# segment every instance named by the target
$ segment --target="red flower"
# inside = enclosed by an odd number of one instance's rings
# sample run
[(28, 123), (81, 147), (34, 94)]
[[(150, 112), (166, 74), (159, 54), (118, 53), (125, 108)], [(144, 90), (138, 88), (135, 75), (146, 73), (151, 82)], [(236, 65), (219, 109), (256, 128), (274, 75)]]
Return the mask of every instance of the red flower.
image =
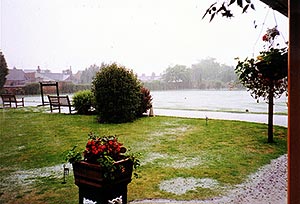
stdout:
[(95, 135), (91, 135), (91, 136), (86, 145), (86, 149), (83, 153), (86, 160), (93, 163), (96, 163), (98, 159), (104, 156), (104, 155), (109, 156), (116, 160), (119, 159), (121, 154), (125, 153), (126, 152), (121, 149), (126, 149), (122, 146), (123, 144), (118, 142), (116, 137), (114, 136), (108, 136), (97, 138), (99, 137), (95, 137)]
[(269, 37), (266, 33), (262, 38), (263, 41), (269, 41)]

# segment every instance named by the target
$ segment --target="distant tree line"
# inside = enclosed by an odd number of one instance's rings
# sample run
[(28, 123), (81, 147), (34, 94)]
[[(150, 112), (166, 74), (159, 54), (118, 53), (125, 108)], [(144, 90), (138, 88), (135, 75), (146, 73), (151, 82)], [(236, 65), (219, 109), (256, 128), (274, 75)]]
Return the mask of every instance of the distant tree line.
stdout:
[(83, 71), (82, 72), (80, 78), (78, 82), (80, 84), (91, 84), (93, 80), (93, 79), (96, 75), (96, 74), (101, 68), (105, 67), (106, 64), (103, 63), (99, 66), (95, 64), (94, 64), (87, 68)]
[[(236, 73), (235, 75), (234, 67), (218, 63), (214, 58), (201, 59), (197, 64), (193, 64), (189, 67), (182, 65), (169, 66), (163, 73), (162, 77), (158, 80), (143, 82), (144, 86), (145, 87), (151, 90), (168, 90), (191, 89), (213, 89), (218, 90), (225, 89), (242, 88), (242, 86), (239, 82)], [(81, 90), (90, 89), (92, 82), (98, 71), (107, 65), (103, 63), (99, 66), (95, 64), (90, 66), (83, 71), (79, 80), (78, 79), (78, 84), (74, 84), (71, 82), (59, 82), (60, 86), (59, 89), (61, 93), (74, 93)], [(25, 85), (21, 90), (14, 90), (14, 92), (18, 92), (20, 94), (32, 95), (36, 94), (40, 94), (40, 90), (39, 83), (30, 83)]]
[(216, 89), (218, 90), (223, 89), (242, 88), (238, 81), (237, 75), (235, 74), (234, 67), (223, 64), (218, 63), (215, 58), (208, 58), (199, 61), (199, 62), (188, 67), (184, 65), (177, 65), (168, 67), (164, 72), (161, 79), (159, 80), (148, 82), (144, 82), (145, 86), (151, 90), (167, 90), (190, 89)]
[[(218, 63), (215, 58), (207, 58), (199, 61), (199, 62), (188, 67), (184, 65), (177, 65), (168, 67), (163, 73), (162, 77), (158, 80), (143, 82), (145, 87), (151, 90), (167, 90), (190, 89), (214, 89), (218, 90), (223, 89), (242, 88), (234, 71), (235, 67), (222, 64)], [(92, 65), (84, 70), (81, 75), (79, 82), (79, 84), (91, 84), (97, 72), (102, 68), (106, 66), (103, 62), (101, 65), (102, 66)]]

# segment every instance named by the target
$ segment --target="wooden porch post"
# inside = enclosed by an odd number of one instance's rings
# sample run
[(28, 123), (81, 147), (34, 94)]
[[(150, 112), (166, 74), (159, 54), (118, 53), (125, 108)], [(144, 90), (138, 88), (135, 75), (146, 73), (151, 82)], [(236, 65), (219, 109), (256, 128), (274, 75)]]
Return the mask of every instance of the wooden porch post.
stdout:
[(288, 87), (289, 91), (288, 102), (288, 165), (288, 204), (300, 204), (300, 0), (289, 0), (289, 60)]

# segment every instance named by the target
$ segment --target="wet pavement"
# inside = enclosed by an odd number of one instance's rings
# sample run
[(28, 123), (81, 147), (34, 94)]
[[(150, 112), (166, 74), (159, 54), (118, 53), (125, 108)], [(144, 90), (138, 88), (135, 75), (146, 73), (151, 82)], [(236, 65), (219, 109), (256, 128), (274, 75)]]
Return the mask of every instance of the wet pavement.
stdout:
[[(267, 124), (268, 122), (268, 116), (267, 114), (243, 113), (220, 112), (212, 111), (202, 111), (184, 110), (162, 109), (153, 109), (154, 115), (173, 116), (182, 117), (201, 118), (205, 119), (206, 117), (209, 119), (213, 119), (232, 120), (243, 121), (252, 122), (263, 123)], [(287, 115), (274, 115), (273, 117), (273, 121), (274, 125), (282, 126), (287, 127), (288, 119), (287, 120)]]

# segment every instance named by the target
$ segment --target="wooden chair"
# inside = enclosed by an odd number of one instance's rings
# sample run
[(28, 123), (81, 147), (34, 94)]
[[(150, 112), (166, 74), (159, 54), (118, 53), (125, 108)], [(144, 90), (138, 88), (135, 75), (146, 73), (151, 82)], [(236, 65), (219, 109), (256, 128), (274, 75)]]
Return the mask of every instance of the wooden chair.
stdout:
[(16, 108), (20, 106), (24, 107), (24, 97), (20, 98), (22, 99), (17, 99), (15, 95), (13, 94), (1, 94), (2, 101), (3, 107), (4, 108), (9, 108), (13, 107), (13, 103), (15, 108)]
[(69, 109), (69, 111), (70, 115), (72, 111), (71, 108), (72, 106), (69, 99), (68, 95), (64, 96), (52, 96), (48, 95), (49, 105), (50, 103), (50, 109), (52, 113), (54, 109), (55, 110), (58, 110), (60, 114), (61, 112), (61, 107), (68, 107)]

